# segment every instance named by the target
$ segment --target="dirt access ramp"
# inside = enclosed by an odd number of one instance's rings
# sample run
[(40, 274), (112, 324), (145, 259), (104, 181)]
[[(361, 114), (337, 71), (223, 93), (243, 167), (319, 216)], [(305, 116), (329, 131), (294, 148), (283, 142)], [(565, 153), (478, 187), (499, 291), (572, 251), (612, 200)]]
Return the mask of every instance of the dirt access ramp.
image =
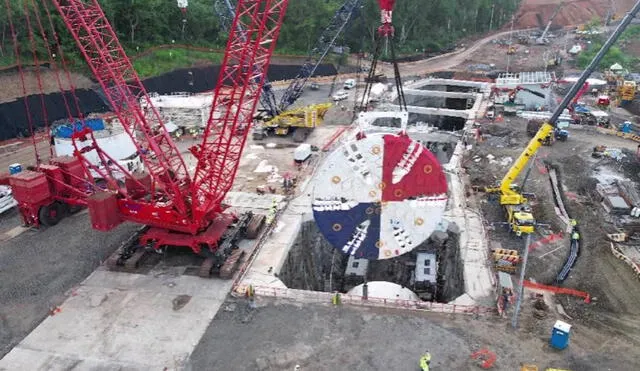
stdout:
[[(609, 10), (617, 16), (621, 16), (634, 6), (635, 0), (565, 0), (564, 5), (556, 17), (553, 22), (552, 27), (565, 26), (575, 26), (589, 22), (595, 17), (601, 18), (606, 17)], [(519, 10), (516, 14), (515, 23), (515, 28), (521, 28), (544, 27), (558, 6), (564, 0), (523, 0)], [(507, 24), (503, 26), (509, 28), (511, 24)]]

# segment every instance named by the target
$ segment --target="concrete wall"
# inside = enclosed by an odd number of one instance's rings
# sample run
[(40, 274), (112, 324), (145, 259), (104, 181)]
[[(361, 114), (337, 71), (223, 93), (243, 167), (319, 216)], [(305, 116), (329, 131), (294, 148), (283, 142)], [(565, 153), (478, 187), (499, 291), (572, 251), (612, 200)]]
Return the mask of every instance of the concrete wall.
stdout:
[(314, 221), (309, 221), (303, 223), (296, 239), (288, 254), (284, 264), (280, 272), (279, 277), (287, 287), (297, 289), (320, 291), (328, 290), (328, 281), (331, 277), (331, 286), (333, 290), (342, 288), (342, 281), (347, 260), (347, 256), (333, 248), (322, 235)]
[(460, 255), (459, 242), (459, 235), (448, 232), (446, 240), (438, 250), (438, 268), (437, 291), (436, 300), (442, 302), (448, 302), (453, 300), (465, 292), (464, 277), (464, 269)]

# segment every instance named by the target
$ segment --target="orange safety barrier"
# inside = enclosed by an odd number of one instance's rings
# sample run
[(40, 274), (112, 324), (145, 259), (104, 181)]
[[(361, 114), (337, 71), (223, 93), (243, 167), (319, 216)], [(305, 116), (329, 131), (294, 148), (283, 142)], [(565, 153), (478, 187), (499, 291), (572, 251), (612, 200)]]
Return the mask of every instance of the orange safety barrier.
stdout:
[(322, 148), (322, 151), (327, 151), (332, 145), (348, 128), (347, 126), (343, 126), (338, 128), (328, 141)]
[(496, 354), (492, 352), (487, 349), (479, 349), (481, 350), (475, 352), (471, 355), (471, 359), (483, 361), (480, 365), (481, 368), (487, 369), (493, 366), (497, 359), (497, 358)]
[(546, 168), (539, 159), (536, 159), (535, 164), (540, 174), (547, 174), (548, 172)]
[(523, 281), (525, 287), (547, 291), (552, 292), (558, 294), (563, 294), (570, 295), (583, 298), (585, 303), (590, 303), (590, 295), (589, 293), (573, 289), (557, 287), (553, 286), (545, 285), (533, 282), (526, 280)]
[(554, 242), (560, 240), (562, 240), (564, 236), (562, 232), (557, 232), (559, 233), (552, 234), (530, 244), (529, 249), (531, 251), (540, 246), (544, 244), (546, 244)]

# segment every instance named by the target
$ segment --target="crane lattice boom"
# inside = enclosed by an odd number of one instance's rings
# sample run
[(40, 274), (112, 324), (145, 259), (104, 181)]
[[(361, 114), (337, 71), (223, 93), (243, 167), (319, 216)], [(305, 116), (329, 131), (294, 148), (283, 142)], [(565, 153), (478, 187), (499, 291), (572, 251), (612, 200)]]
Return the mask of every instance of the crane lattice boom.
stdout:
[[(158, 113), (153, 107), (145, 89), (101, 8), (96, 0), (52, 0), (79, 47), (89, 66), (105, 93), (106, 97), (125, 130), (135, 143), (147, 170), (154, 182), (148, 191), (155, 192), (159, 189), (164, 199), (171, 199), (179, 213), (187, 213), (183, 192), (184, 185), (188, 183), (188, 175), (185, 164), (178, 150), (170, 138)], [(146, 116), (138, 104), (141, 98), (147, 101), (150, 112)]]
[(198, 161), (192, 186), (196, 214), (203, 215), (219, 210), (222, 200), (231, 187), (238, 167), (240, 158), (260, 95), (268, 67), (279, 33), (288, 2), (284, 0), (259, 1), (255, 0), (240, 0), (237, 5), (236, 14), (231, 30), (227, 47), (214, 97), (214, 102), (201, 146), (191, 149)]

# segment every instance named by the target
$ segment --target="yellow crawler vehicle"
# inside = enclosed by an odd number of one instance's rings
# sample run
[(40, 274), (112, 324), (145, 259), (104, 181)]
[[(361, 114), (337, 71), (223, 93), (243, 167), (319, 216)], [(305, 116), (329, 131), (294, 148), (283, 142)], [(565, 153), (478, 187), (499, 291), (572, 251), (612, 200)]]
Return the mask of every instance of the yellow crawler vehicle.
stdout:
[(332, 105), (331, 103), (324, 103), (286, 111), (266, 121), (262, 125), (262, 133), (254, 131), (254, 139), (261, 139), (265, 137), (269, 131), (276, 135), (285, 136), (293, 132), (293, 138), (295, 142), (303, 142), (315, 127), (319, 126), (323, 123), (325, 115)]

